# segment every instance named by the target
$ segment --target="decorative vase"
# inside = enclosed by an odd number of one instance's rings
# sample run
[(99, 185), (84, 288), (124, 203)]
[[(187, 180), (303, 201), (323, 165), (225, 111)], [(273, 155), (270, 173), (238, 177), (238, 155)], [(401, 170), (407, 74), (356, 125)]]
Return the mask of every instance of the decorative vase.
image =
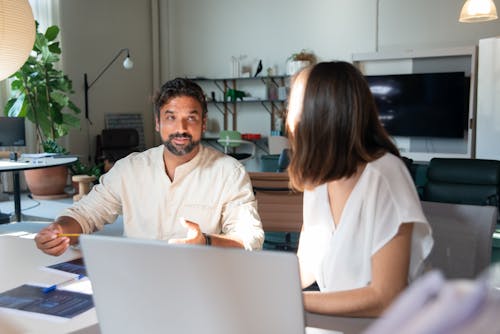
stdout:
[(299, 71), (303, 68), (308, 66), (312, 63), (308, 60), (291, 60), (287, 62), (287, 69), (286, 71), (287, 75), (293, 75)]
[(24, 172), (27, 185), (31, 193), (33, 198), (40, 199), (53, 199), (69, 197), (70, 195), (64, 191), (67, 184), (68, 174), (68, 170), (67, 166), (54, 166), (56, 167), (41, 168), (37, 169), (25, 170)]

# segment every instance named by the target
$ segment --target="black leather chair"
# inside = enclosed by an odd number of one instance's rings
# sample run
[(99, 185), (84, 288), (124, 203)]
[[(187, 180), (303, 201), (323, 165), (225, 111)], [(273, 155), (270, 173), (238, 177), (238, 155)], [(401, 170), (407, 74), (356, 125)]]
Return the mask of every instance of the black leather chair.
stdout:
[(447, 158), (433, 158), (430, 162), (427, 171), (427, 182), (424, 186), (423, 193), (423, 200), (428, 201), (460, 204), (483, 205), (487, 205), (499, 207), (500, 191), (500, 161), (495, 160), (473, 159)]
[[(428, 165), (427, 174), (427, 181), (423, 187), (422, 198), (424, 201), (485, 206), (492, 206), (497, 208), (497, 224), (496, 231), (500, 233), (500, 218), (498, 214), (500, 210), (500, 161), (496, 160), (476, 159), (446, 158), (433, 158)], [(500, 257), (500, 238), (494, 234), (492, 238), (493, 248), (493, 255), (492, 260), (495, 261)]]
[(96, 164), (104, 163), (104, 172), (108, 171), (116, 161), (130, 154), (130, 153), (138, 151), (139, 141), (139, 135), (137, 130), (133, 128), (111, 128), (109, 129), (103, 129), (101, 135), (97, 135), (96, 150)]

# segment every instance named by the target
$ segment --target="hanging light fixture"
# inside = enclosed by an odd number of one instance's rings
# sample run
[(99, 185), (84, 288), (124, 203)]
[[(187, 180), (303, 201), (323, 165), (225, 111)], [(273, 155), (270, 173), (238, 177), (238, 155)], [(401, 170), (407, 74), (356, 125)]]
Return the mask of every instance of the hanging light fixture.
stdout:
[(495, 5), (493, 0), (466, 0), (460, 14), (459, 22), (470, 23), (481, 22), (493, 20), (497, 19), (498, 17)]
[(28, 0), (0, 0), (0, 81), (8, 77), (19, 69), (26, 61), (33, 47), (36, 34), (35, 22), (31, 7)]

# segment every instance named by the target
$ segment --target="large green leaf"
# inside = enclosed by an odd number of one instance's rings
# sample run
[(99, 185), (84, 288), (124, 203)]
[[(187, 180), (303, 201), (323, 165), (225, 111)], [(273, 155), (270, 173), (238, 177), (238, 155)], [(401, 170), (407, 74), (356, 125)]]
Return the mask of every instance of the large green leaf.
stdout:
[(48, 27), (46, 31), (45, 36), (48, 41), (52, 41), (56, 39), (58, 34), (60, 30), (59, 27), (55, 26), (52, 26)]
[(59, 44), (59, 42), (57, 42), (49, 44), (49, 49), (52, 53), (61, 54), (61, 50)]
[(55, 63), (59, 61), (60, 59), (60, 57), (58, 55), (51, 52), (46, 59), (46, 62), (51, 63)]
[(41, 61), (44, 63), (46, 63), (48, 58), (52, 56), (52, 54), (49, 49), (47, 44), (45, 40), (45, 43), (41, 45), (40, 49), (41, 51)]
[(38, 32), (37, 32), (34, 45), (33, 47), (33, 51), (34, 51), (38, 54), (40, 53), (44, 45), (47, 45), (47, 41), (44, 35)]
[(62, 124), (63, 120), (62, 115), (62, 111), (63, 107), (55, 103), (51, 102), (50, 109), (49, 108), (50, 118), (53, 123), (60, 125)]
[[(72, 110), (77, 114), (80, 114), (81, 112), (81, 111), (71, 100), (69, 101), (68, 102), (68, 107)], [(79, 122), (79, 117), (78, 119), (78, 124)], [(78, 125), (79, 127), (79, 124)]]
[(69, 97), (62, 93), (57, 91), (53, 91), (55, 92), (51, 92), (50, 96), (53, 101), (54, 102), (58, 104), (62, 107), (68, 105), (69, 101)]
[(4, 115), (7, 116), (9, 115), (10, 110), (15, 103), (16, 103), (17, 99), (16, 98), (12, 98), (8, 100), (4, 108)]
[(26, 95), (25, 94), (21, 94), (16, 98), (10, 99), (7, 104), (5, 108), (5, 114), (10, 117), (25, 117), (26, 115), (28, 105), (26, 99), (25, 100)]
[(63, 123), (72, 127), (79, 127), (80, 125), (80, 119), (77, 117), (73, 115), (66, 113), (64, 113), (63, 116)]
[(22, 80), (16, 79), (11, 82), (11, 90), (15, 91), (22, 90), (24, 88)]

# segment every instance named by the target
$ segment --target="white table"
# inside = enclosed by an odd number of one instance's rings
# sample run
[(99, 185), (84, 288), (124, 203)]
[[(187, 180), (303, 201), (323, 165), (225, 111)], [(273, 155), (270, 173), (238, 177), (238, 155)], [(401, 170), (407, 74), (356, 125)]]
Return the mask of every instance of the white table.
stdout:
[[(38, 283), (43, 283), (48, 285), (58, 283), (53, 281), (56, 277), (53, 273), (41, 270), (39, 268), (81, 257), (79, 250), (70, 249), (61, 256), (57, 257), (46, 255), (36, 248), (34, 240), (17, 237), (7, 236), (0, 236), (0, 291), (10, 290), (23, 284)], [(68, 333), (93, 325), (97, 323), (97, 317), (94, 308), (68, 320), (64, 319), (60, 321), (48, 320), (41, 317), (37, 317), (36, 314), (13, 314), (4, 309), (0, 309), (0, 332), (4, 334), (25, 333)]]
[[(1, 292), (26, 284), (35, 282), (48, 284), (53, 284), (54, 275), (38, 269), (43, 267), (81, 257), (79, 250), (70, 249), (60, 257), (53, 257), (44, 254), (36, 248), (34, 240), (10, 236), (2, 236), (1, 234), (16, 231), (36, 232), (49, 223), (28, 223), (22, 222), (12, 224), (0, 225), (0, 291)], [(57, 322), (30, 315), (12, 314), (0, 308), (0, 333), (5, 334), (34, 333), (40, 334), (49, 333), (53, 334), (64, 333), (93, 334), (100, 334), (96, 312), (92, 309), (79, 315), (74, 318)], [(331, 331), (341, 331), (347, 334), (352, 333), (361, 333), (374, 320), (366, 318), (352, 318), (325, 316), (316, 314), (306, 313), (306, 334), (320, 334), (335, 333)], [(98, 233), (108, 235), (120, 235), (122, 231), (122, 222), (120, 217), (116, 222)]]
[(26, 170), (69, 165), (74, 163), (79, 159), (76, 157), (63, 157), (55, 156), (35, 158), (22, 156), (18, 161), (5, 160), (5, 159), (0, 160), (0, 172), (13, 172), (14, 192), (15, 216), (14, 221), (21, 222), (20, 188), (19, 172)]

